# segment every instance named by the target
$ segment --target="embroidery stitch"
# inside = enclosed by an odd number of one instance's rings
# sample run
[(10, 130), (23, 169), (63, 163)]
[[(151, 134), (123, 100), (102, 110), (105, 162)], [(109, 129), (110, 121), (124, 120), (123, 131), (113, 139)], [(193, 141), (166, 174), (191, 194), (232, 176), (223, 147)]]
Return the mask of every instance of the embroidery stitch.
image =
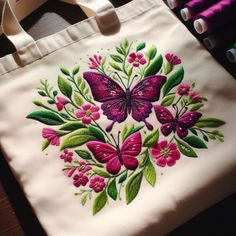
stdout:
[[(87, 201), (93, 200), (93, 214), (97, 213), (107, 205), (109, 197), (114, 201), (121, 200), (124, 192), (127, 205), (131, 203), (137, 196), (145, 179), (153, 188), (156, 183), (156, 168), (172, 167), (182, 156), (191, 157), (197, 157), (197, 149), (206, 149), (208, 140), (224, 141), (224, 135), (217, 129), (226, 123), (222, 120), (205, 116), (200, 112), (207, 100), (195, 91), (195, 84), (182, 83), (184, 76), (184, 71), (180, 57), (168, 52), (164, 58), (157, 50), (156, 46), (147, 47), (145, 42), (137, 43), (130, 42), (126, 39), (115, 48), (116, 52), (110, 55), (95, 55), (88, 58), (89, 71), (81, 73), (79, 65), (71, 71), (66, 68), (61, 68), (62, 75), (58, 76), (58, 89), (51, 86), (47, 80), (41, 82), (38, 93), (43, 99), (32, 102), (40, 109), (29, 114), (27, 118), (35, 120), (49, 126), (42, 129), (42, 136), (45, 140), (42, 144), (42, 151), (50, 146), (59, 146), (61, 151), (59, 158), (65, 163), (63, 170), (71, 180), (72, 184), (79, 190), (75, 195), (81, 197), (81, 204), (85, 205)], [(121, 131), (114, 132), (113, 127), (117, 123), (124, 123), (129, 116), (134, 121), (124, 125)], [(105, 130), (100, 122), (101, 117), (113, 121)], [(147, 120), (152, 113), (156, 115), (156, 123), (151, 123)]]

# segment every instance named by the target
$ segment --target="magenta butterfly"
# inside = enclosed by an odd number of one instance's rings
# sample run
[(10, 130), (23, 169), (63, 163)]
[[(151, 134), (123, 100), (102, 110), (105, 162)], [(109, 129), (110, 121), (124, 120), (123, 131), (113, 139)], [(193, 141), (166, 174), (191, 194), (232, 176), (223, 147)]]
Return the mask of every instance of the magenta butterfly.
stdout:
[(119, 138), (118, 140), (118, 144), (116, 144), (116, 147), (113, 147), (109, 144), (98, 141), (90, 141), (86, 144), (88, 148), (93, 154), (97, 161), (101, 163), (106, 163), (106, 167), (107, 171), (111, 174), (118, 174), (123, 164), (127, 169), (131, 170), (135, 170), (136, 169), (138, 165), (138, 161), (136, 157), (136, 156), (140, 154), (142, 145), (141, 134), (140, 132), (135, 132), (126, 139), (122, 145), (120, 149), (119, 144)]
[(121, 123), (126, 120), (127, 116), (131, 113), (132, 117), (138, 122), (143, 121), (149, 130), (153, 129), (152, 125), (145, 120), (151, 112), (153, 105), (150, 103), (158, 101), (160, 95), (160, 91), (166, 80), (166, 76), (156, 75), (150, 76), (145, 78), (140, 81), (130, 90), (130, 86), (124, 91), (120, 85), (111, 78), (103, 74), (92, 72), (85, 72), (83, 75), (85, 80), (87, 81), (91, 89), (94, 99), (95, 100), (102, 103), (103, 114), (107, 116), (107, 118), (113, 121), (106, 129), (107, 132), (111, 131), (112, 128), (115, 122)]
[(188, 129), (194, 126), (199, 119), (202, 115), (201, 113), (197, 112), (188, 112), (178, 116), (178, 112), (175, 118), (173, 116), (169, 110), (165, 107), (160, 105), (155, 105), (154, 108), (158, 121), (162, 124), (161, 129), (162, 134), (166, 136), (168, 136), (173, 130), (174, 134), (176, 131), (177, 133), (180, 138), (185, 138), (188, 134)]

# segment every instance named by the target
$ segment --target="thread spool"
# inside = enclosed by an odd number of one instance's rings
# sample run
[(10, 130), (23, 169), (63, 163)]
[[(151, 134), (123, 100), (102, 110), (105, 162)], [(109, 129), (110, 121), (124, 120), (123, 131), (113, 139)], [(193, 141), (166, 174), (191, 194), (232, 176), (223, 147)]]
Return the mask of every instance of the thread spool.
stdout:
[(170, 8), (170, 9), (174, 10), (173, 9), (181, 7), (186, 3), (190, 1), (191, 0), (167, 0), (167, 3)]
[(222, 0), (204, 11), (200, 13), (196, 16), (196, 20), (194, 22), (194, 27), (196, 31), (200, 34), (201, 34), (207, 31), (212, 31), (224, 25), (230, 21), (235, 17), (236, 13), (236, 1), (234, 0)]
[(185, 22), (191, 19), (194, 19), (196, 15), (200, 13), (208, 8), (214, 4), (215, 4), (221, 0), (192, 0), (190, 1), (184, 5), (184, 7), (180, 12), (181, 16)]
[(226, 51), (226, 56), (229, 62), (234, 63), (236, 62), (236, 42), (232, 47), (231, 49), (230, 47), (230, 49)]

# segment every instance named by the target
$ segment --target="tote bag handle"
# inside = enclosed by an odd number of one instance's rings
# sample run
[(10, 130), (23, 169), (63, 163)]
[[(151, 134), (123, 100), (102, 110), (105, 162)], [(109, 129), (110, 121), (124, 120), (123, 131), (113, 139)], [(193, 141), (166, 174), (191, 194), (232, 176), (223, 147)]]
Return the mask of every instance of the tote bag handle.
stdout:
[[(25, 56), (20, 54), (21, 48), (28, 47), (33, 54), (33, 58), (38, 58), (42, 57), (40, 50), (37, 45), (36, 41), (22, 28), (14, 13), (12, 6), (13, 6), (14, 2), (13, 0), (5, 0), (2, 13), (2, 17), (1, 26), (2, 30), (5, 35), (12, 43), (15, 47), (19, 57), (23, 57)], [(84, 12), (88, 17), (95, 16), (100, 30), (105, 32), (109, 31), (111, 27), (117, 27), (120, 23), (114, 7), (109, 0), (61, 0), (61, 1), (75, 5), (79, 5)]]

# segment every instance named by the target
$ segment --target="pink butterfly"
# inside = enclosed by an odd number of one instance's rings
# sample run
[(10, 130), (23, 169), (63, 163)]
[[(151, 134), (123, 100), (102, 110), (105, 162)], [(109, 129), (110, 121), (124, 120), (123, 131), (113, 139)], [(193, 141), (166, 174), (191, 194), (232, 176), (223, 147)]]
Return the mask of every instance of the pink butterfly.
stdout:
[(138, 165), (138, 161), (136, 157), (141, 151), (142, 142), (141, 137), (141, 133), (139, 132), (135, 132), (127, 138), (120, 148), (119, 145), (119, 141), (115, 148), (113, 147), (109, 144), (98, 141), (90, 141), (86, 144), (88, 148), (93, 154), (97, 161), (101, 163), (106, 163), (106, 167), (107, 171), (111, 174), (118, 174), (123, 164), (127, 169), (131, 170), (135, 170), (136, 169)]
[(174, 134), (176, 131), (177, 133), (180, 138), (185, 138), (188, 134), (188, 129), (194, 126), (199, 119), (202, 115), (201, 113), (197, 112), (188, 112), (180, 116), (178, 115), (174, 118), (170, 111), (165, 107), (160, 105), (155, 105), (154, 108), (158, 121), (162, 124), (161, 129), (162, 134), (166, 136), (168, 136), (173, 130)]
[(151, 112), (153, 105), (150, 103), (157, 101), (160, 95), (160, 91), (166, 80), (166, 76), (156, 75), (150, 76), (145, 78), (140, 81), (130, 90), (130, 86), (124, 91), (120, 85), (111, 78), (103, 74), (92, 72), (85, 72), (83, 75), (85, 80), (87, 81), (91, 89), (93, 96), (94, 100), (102, 103), (101, 107), (108, 119), (113, 120), (112, 124), (107, 127), (106, 131), (110, 132), (115, 122), (121, 123), (126, 120), (127, 116), (131, 113), (132, 117), (138, 122), (143, 121), (149, 130), (153, 129), (152, 125), (145, 120)]

